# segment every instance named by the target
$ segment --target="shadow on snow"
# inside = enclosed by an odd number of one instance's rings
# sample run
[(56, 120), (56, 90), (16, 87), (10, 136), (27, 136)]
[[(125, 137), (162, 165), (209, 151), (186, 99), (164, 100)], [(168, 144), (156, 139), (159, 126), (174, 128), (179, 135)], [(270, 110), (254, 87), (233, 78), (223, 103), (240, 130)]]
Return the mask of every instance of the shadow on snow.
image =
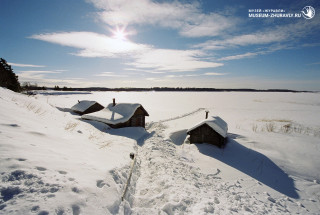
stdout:
[(244, 173), (275, 190), (292, 198), (300, 198), (295, 188), (293, 179), (288, 176), (285, 172), (266, 156), (258, 152), (248, 148), (240, 144), (232, 138), (228, 138), (227, 144), (224, 149), (221, 149), (208, 144), (196, 144), (197, 148), (201, 153), (219, 160), (224, 163)]
[(74, 111), (70, 108), (56, 107), (59, 111), (69, 113), (72, 115), (80, 115), (78, 114), (74, 112), (72, 112)]
[(146, 140), (153, 136), (153, 135), (155, 132), (148, 133), (144, 128), (140, 127), (127, 127), (114, 129), (110, 128), (107, 124), (100, 122), (92, 120), (85, 120), (80, 118), (79, 120), (90, 124), (94, 127), (102, 132), (109, 133), (107, 134), (113, 135), (126, 137), (132, 139), (136, 141), (139, 146), (142, 146)]
[[(244, 136), (229, 133), (228, 136), (227, 143), (223, 149), (217, 147), (210, 144), (194, 144), (202, 154), (209, 156), (218, 160), (246, 174), (264, 184), (275, 190), (292, 198), (299, 198), (299, 196), (294, 185), (293, 179), (288, 176), (285, 172), (266, 156), (258, 152), (248, 148), (240, 144), (233, 139), (242, 138), (246, 138)], [(181, 130), (171, 134), (170, 139), (177, 145), (182, 145), (187, 136), (186, 130)]]
[[(279, 192), (292, 198), (300, 198), (295, 188), (293, 179), (288, 176), (285, 172), (266, 156), (258, 152), (248, 148), (240, 144), (232, 138), (237, 138), (241, 136), (234, 134), (229, 134), (226, 146), (222, 149), (209, 144), (195, 144), (201, 154), (209, 156), (218, 160), (244, 173), (262, 183)], [(112, 129), (107, 125), (103, 123), (89, 120), (81, 120), (90, 124), (101, 131), (113, 135), (122, 136), (136, 140), (138, 145), (142, 146), (146, 140), (152, 137), (155, 133), (155, 131), (148, 133), (143, 127), (129, 127), (116, 129)], [(171, 134), (170, 137), (173, 142), (177, 145), (183, 144), (186, 137), (187, 137), (186, 130), (182, 130)]]

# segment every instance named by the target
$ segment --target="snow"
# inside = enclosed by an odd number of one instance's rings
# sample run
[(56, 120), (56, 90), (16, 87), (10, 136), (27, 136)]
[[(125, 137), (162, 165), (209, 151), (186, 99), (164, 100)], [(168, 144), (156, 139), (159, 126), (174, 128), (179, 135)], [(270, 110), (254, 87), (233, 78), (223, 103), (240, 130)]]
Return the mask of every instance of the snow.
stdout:
[(187, 130), (187, 134), (188, 133), (196, 128), (200, 127), (202, 125), (206, 124), (214, 130), (223, 137), (226, 138), (227, 136), (228, 126), (226, 122), (224, 120), (217, 116), (212, 116), (207, 119), (204, 120), (197, 124), (193, 127)]
[(79, 112), (83, 112), (96, 103), (95, 101), (83, 100), (81, 101), (78, 102), (78, 103), (71, 107), (71, 110)]
[(111, 102), (108, 106), (100, 111), (94, 113), (88, 114), (83, 115), (82, 117), (83, 119), (94, 120), (108, 124), (117, 125), (115, 124), (123, 123), (127, 121), (133, 116), (135, 112), (141, 105), (142, 104), (132, 103), (134, 104), (126, 103), (119, 103), (114, 106)]
[[(213, 92), (189, 93), (177, 92), (59, 92), (46, 91), (34, 96), (21, 95), (0, 87), (0, 195), (0, 214), (246, 214), (320, 214), (320, 149), (319, 145), (320, 133), (320, 93), (275, 93)], [(151, 116), (147, 118), (146, 131), (142, 128), (131, 128), (111, 129), (104, 123), (83, 119), (69, 111), (75, 100), (94, 100), (102, 104), (113, 98), (130, 103), (138, 102), (143, 105)], [(224, 149), (208, 144), (189, 144), (187, 130), (205, 118), (205, 109), (225, 120), (228, 124), (227, 144)], [(125, 199), (121, 203), (121, 198), (129, 175), (131, 160), (129, 155), (133, 151), (136, 155), (136, 162)]]

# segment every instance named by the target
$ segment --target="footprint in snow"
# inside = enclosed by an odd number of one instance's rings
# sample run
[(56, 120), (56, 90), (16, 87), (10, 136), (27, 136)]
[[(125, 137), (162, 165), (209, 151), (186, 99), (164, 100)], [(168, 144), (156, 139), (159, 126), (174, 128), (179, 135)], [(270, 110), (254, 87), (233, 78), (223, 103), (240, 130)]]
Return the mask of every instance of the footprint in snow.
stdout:
[(3, 124), (1, 125), (12, 127), (21, 127), (17, 124)]
[(49, 212), (47, 211), (41, 211), (37, 214), (40, 215), (49, 215)]
[(72, 189), (71, 190), (75, 193), (80, 193), (82, 191), (80, 189), (76, 187), (72, 187)]
[(110, 187), (110, 185), (105, 183), (103, 180), (97, 180), (97, 182), (96, 186), (100, 188), (101, 188), (106, 185), (109, 187)]
[(221, 203), (220, 202), (218, 198), (216, 196), (214, 199), (214, 203), (217, 204)]
[(81, 209), (80, 211), (80, 206), (79, 206), (75, 204), (73, 206), (72, 204), (72, 209), (73, 215), (80, 215)]
[(61, 174), (67, 174), (67, 172), (65, 171), (59, 170), (58, 172)]
[(35, 168), (39, 171), (46, 171), (47, 169), (43, 167), (37, 167)]
[(44, 134), (39, 132), (31, 131), (29, 132), (27, 132), (36, 136), (47, 136)]
[(31, 208), (31, 212), (35, 212), (39, 211), (40, 207), (37, 205), (38, 206), (34, 206)]

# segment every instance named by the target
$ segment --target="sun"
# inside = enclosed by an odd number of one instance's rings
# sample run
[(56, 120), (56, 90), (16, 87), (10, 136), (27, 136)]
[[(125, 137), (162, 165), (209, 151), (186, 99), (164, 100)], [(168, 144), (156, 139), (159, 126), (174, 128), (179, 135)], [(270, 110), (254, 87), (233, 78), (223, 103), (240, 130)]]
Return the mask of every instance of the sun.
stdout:
[(126, 33), (124, 28), (120, 29), (120, 28), (115, 29), (117, 30), (112, 31), (113, 35), (114, 38), (118, 40), (123, 40), (121, 41), (127, 40), (126, 35), (127, 37), (127, 33)]

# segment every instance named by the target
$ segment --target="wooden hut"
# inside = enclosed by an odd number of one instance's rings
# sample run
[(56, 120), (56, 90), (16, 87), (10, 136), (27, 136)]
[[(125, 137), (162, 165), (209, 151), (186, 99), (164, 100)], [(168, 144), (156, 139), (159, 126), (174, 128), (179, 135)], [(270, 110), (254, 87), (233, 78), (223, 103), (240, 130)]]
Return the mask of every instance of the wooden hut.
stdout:
[(72, 107), (71, 108), (72, 111), (81, 115), (86, 114), (87, 114), (99, 111), (103, 109), (104, 107), (97, 102), (95, 101), (81, 100), (80, 102), (79, 99), (77, 104), (76, 104)]
[(145, 116), (149, 116), (149, 115), (142, 105), (137, 103), (121, 103), (117, 104), (115, 103), (115, 99), (113, 99), (113, 103), (110, 103), (107, 107), (102, 110), (101, 111), (90, 114), (83, 115), (82, 118), (85, 119), (89, 120), (93, 120), (105, 123), (111, 127), (113, 128), (132, 127), (145, 127)]
[(228, 127), (226, 122), (219, 117), (215, 116), (217, 117), (211, 117), (208, 119), (206, 119), (188, 130), (187, 133), (190, 137), (190, 143), (209, 143), (221, 147), (225, 144), (226, 140)]

